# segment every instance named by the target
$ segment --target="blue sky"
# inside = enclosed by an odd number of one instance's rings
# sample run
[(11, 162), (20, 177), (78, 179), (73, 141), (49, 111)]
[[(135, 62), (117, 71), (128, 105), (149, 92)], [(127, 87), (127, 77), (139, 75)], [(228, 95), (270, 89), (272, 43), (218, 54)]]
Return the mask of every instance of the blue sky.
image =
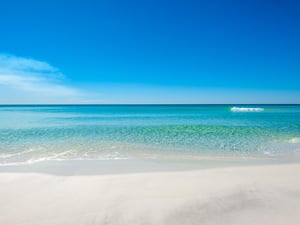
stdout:
[(81, 0), (71, 1), (61, 0), (28, 1), (2, 0), (0, 10), (0, 104), (25, 103), (201, 103), (300, 103), (300, 1), (271, 0), (259, 1), (216, 1), (212, 0), (184, 1), (123, 1), (107, 0), (101, 1)]

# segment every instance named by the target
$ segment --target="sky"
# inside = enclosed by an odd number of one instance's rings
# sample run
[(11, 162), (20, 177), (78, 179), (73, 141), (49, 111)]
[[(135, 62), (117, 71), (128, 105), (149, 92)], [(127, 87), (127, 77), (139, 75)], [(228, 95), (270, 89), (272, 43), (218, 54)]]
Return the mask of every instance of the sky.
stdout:
[(187, 104), (282, 103), (300, 103), (300, 1), (280, 0), (194, 0), (170, 1), (160, 0), (141, 1), (121, 0), (25, 0), (0, 0), (0, 104)]

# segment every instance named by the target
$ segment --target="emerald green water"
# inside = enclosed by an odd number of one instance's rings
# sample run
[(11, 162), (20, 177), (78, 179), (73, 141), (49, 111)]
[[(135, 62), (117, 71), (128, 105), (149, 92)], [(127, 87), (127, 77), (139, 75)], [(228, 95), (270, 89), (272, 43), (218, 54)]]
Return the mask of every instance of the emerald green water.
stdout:
[(117, 106), (102, 106), (0, 106), (0, 165), (6, 165), (37, 162), (47, 160), (60, 160), (79, 159), (83, 160), (96, 159), (102, 160), (107, 159), (150, 158), (170, 157), (174, 156), (183, 158), (188, 157), (226, 155), (279, 157), (283, 155), (296, 154), (300, 152), (300, 106), (296, 105), (200, 105), (183, 105)]

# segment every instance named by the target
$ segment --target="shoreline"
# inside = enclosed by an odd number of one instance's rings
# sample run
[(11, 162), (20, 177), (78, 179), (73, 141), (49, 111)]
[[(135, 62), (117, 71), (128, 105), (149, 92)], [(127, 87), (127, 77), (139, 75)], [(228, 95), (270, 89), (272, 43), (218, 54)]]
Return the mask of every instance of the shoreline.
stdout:
[(175, 157), (168, 159), (165, 155), (165, 157), (149, 159), (138, 158), (116, 159), (108, 159), (104, 160), (92, 159), (78, 159), (56, 160), (47, 160), (31, 163), (4, 165), (0, 165), (0, 173), (36, 173), (51, 174), (60, 176), (87, 175), (119, 174), (142, 173), (161, 172), (184, 171), (191, 171), (207, 169), (224, 168), (237, 167), (254, 166), (296, 164), (300, 162), (300, 154), (295, 154), (294, 157), (289, 156), (283, 157), (264, 157), (252, 155), (245, 156), (231, 155), (226, 156), (204, 155), (197, 158), (175, 158)]

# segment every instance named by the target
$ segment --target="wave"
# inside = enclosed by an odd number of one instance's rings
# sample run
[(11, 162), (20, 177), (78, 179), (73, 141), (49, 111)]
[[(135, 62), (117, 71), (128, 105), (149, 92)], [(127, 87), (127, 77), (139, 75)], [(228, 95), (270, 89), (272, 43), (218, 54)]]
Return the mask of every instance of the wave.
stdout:
[(294, 137), (296, 138), (292, 138), (288, 140), (288, 143), (296, 144), (300, 143), (300, 138), (298, 137)]
[(17, 166), (24, 165), (33, 164), (45, 161), (61, 161), (76, 160), (74, 161), (81, 160), (126, 160), (130, 158), (126, 156), (123, 156), (117, 152), (112, 152), (108, 154), (102, 154), (97, 156), (93, 155), (89, 155), (88, 152), (81, 154), (77, 154), (72, 151), (74, 150), (69, 150), (60, 153), (47, 155), (45, 156), (41, 155), (35, 156), (31, 156), (30, 158), (18, 159), (14, 160), (13, 156), (18, 156), (30, 151), (25, 151), (7, 156), (5, 155), (0, 155), (0, 159), (2, 158), (3, 159), (12, 158), (11, 160), (7, 161), (2, 161), (0, 160), (0, 167), (3, 166)]
[(21, 151), (23, 152), (12, 153), (8, 154), (10, 153), (5, 154), (5, 153), (0, 154), (0, 159), (4, 159), (11, 158), (17, 156), (21, 156), (25, 154), (30, 153), (34, 151), (33, 149), (28, 149), (30, 150)]
[(260, 112), (264, 111), (264, 108), (253, 108), (237, 107), (232, 107), (230, 110), (233, 112)]

